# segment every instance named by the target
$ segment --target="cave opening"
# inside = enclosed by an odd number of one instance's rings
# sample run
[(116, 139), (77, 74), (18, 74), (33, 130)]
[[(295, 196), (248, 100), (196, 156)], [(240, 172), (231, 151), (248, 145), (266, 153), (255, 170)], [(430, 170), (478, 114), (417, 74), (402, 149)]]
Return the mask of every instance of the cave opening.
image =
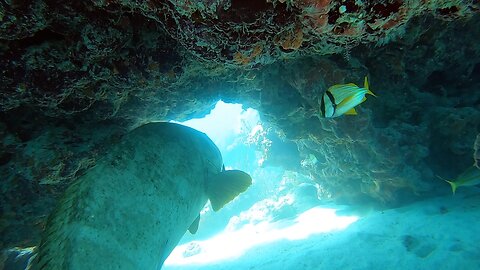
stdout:
[(212, 141), (216, 144), (222, 154), (224, 164), (226, 168), (234, 168), (248, 172), (253, 171), (258, 164), (260, 157), (259, 153), (255, 153), (255, 149), (259, 147), (259, 134), (250, 134), (253, 132), (258, 132), (259, 129), (263, 129), (259, 114), (257, 110), (250, 108), (243, 108), (243, 104), (229, 103), (219, 100), (208, 114), (201, 118), (194, 118), (181, 122), (175, 120), (171, 121), (188, 126), (207, 134)]
[(307, 162), (301, 156), (295, 143), (280, 137), (268, 123), (263, 123), (257, 109), (245, 108), (240, 104), (231, 104), (219, 101), (211, 111), (202, 118), (197, 118), (178, 123), (194, 128), (207, 134), (221, 151), (226, 169), (239, 169), (249, 173), (254, 181), (251, 187), (218, 212), (213, 212), (209, 202), (201, 212), (199, 228), (195, 234), (186, 233), (180, 242), (164, 263), (165, 270), (183, 266), (194, 267), (201, 264), (206, 265), (231, 260), (248, 253), (261, 246), (303, 240), (334, 231), (342, 231), (360, 218), (358, 216), (343, 213), (338, 205), (325, 206), (319, 204), (318, 191), (319, 187), (312, 178), (302, 174), (302, 166)]

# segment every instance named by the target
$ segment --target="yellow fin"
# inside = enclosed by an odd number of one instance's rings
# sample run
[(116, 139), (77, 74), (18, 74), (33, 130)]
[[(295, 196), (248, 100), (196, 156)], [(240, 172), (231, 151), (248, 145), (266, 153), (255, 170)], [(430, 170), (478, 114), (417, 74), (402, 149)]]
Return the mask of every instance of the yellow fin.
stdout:
[(447, 182), (451, 185), (451, 187), (453, 195), (455, 195), (456, 190), (458, 186), (453, 182), (452, 181), (444, 180)]
[(345, 88), (355, 88), (355, 89), (359, 88), (356, 84), (350, 83), (346, 84), (339, 84), (331, 86), (327, 91), (335, 95), (339, 92), (344, 92), (345, 90)]
[(345, 115), (357, 115), (357, 113), (355, 109), (356, 108), (353, 108), (351, 109), (346, 112), (345, 111)]
[(437, 175), (437, 177), (446, 182), (450, 184), (452, 191), (453, 195), (455, 195), (456, 190), (458, 187), (456, 183), (452, 181), (447, 180)]
[(231, 201), (237, 196), (241, 193), (245, 191), (252, 183), (252, 179), (249, 174), (239, 170), (228, 170), (222, 172), (218, 174), (210, 180), (207, 184), (207, 194), (211, 203), (213, 210), (216, 211), (220, 210), (222, 207)]
[[(365, 76), (364, 83), (364, 87), (367, 91), (367, 94), (369, 94), (375, 97), (377, 97), (374, 93), (370, 91), (369, 86), (369, 84), (367, 76)], [(362, 99), (362, 103), (365, 99), (365, 97), (363, 101)]]
[(200, 213), (197, 217), (192, 223), (189, 228), (190, 229), (188, 229), (191, 234), (195, 234), (197, 232), (199, 225), (200, 217)]
[(329, 87), (328, 91), (335, 91), (340, 88), (348, 86), (355, 87), (359, 88), (358, 87), (356, 84), (352, 83), (347, 83), (349, 84), (336, 84), (330, 87)]

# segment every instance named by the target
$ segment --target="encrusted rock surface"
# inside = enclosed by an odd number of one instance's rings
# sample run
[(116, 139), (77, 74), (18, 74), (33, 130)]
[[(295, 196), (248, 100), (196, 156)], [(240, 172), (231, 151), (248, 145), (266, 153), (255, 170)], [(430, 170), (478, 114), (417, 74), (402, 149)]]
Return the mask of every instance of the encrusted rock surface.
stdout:
[[(343, 1), (325, 0), (215, 1), (153, 0), (30, 1), (10, 0), (0, 2), (0, 234), (0, 248), (38, 244), (38, 235), (56, 199), (70, 182), (95, 163), (106, 147), (131, 128), (152, 120), (184, 120), (206, 114), (218, 100), (241, 103), (259, 110), (263, 120), (280, 131), (287, 139), (296, 142), (303, 160), (302, 170), (320, 184), (322, 197), (353, 203), (369, 201), (388, 206), (400, 205), (415, 199), (444, 192), (444, 185), (433, 175), (454, 176), (472, 163), (472, 146), (480, 128), (480, 21), (478, 1), (434, 0), (405, 0)], [(340, 83), (362, 84), (365, 75), (369, 76), (371, 89), (379, 98), (371, 98), (358, 109), (359, 116), (323, 120), (319, 115), (319, 99), (329, 86)]]

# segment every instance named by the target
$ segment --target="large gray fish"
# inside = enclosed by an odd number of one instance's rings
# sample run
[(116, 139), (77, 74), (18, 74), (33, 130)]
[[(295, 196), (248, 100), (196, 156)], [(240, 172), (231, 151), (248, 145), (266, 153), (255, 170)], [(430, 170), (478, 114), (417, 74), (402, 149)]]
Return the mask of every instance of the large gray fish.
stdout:
[(47, 269), (51, 270), (64, 269), (86, 270), (97, 269), (160, 269), (164, 261), (175, 247), (188, 228), (193, 234), (198, 227), (200, 212), (209, 199), (214, 210), (218, 210), (250, 186), (252, 180), (247, 173), (236, 170), (225, 171), (220, 151), (207, 135), (191, 128), (171, 123), (159, 122), (144, 125), (127, 134), (118, 145), (114, 146), (109, 153), (84, 175), (69, 187), (50, 217), (36, 257), (32, 262), (30, 269)]

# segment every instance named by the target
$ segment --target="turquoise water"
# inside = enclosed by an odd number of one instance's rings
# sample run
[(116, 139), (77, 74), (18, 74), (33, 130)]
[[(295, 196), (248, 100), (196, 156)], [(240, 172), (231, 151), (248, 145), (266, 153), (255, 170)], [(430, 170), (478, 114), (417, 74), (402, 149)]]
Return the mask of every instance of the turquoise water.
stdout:
[[(321, 184), (305, 171), (320, 161), (313, 155), (301, 156), (294, 147), (282, 139), (263, 123), (257, 111), (244, 108), (239, 104), (227, 104), (220, 101), (214, 110), (204, 118), (191, 120), (183, 123), (207, 134), (218, 145), (223, 156), (226, 169), (234, 168), (243, 170), (251, 175), (254, 181), (250, 188), (217, 213), (213, 212), (209, 203), (202, 209), (198, 232), (194, 234), (187, 232), (165, 262), (162, 269), (171, 270), (194, 269), (386, 269), (480, 269), (479, 233), (480, 207), (480, 191), (478, 187), (460, 188), (456, 195), (449, 194), (450, 188), (447, 183), (442, 183), (443, 195), (422, 199), (396, 207), (387, 207), (381, 204), (340, 204), (331, 198), (322, 197)], [(4, 269), (24, 269), (32, 250), (11, 250)], [(276, 159), (273, 155), (287, 155), (289, 159)], [(229, 126), (220, 132), (218, 126)]]
[[(252, 137), (252, 131), (237, 129), (235, 136), (226, 135), (226, 139), (220, 144), (227, 146), (220, 148), (227, 163), (251, 173), (255, 181), (253, 186), (219, 213), (211, 213), (207, 206), (200, 222), (200, 228), (196, 236), (187, 233), (165, 263), (164, 269), (176, 270), (187, 269), (460, 269), (480, 269), (480, 253), (478, 246), (480, 239), (480, 189), (476, 187), (459, 189), (459, 193), (454, 196), (449, 194), (449, 185), (444, 182), (445, 195), (422, 199), (391, 209), (373, 204), (340, 205), (320, 196), (321, 185), (310, 176), (301, 174), (302, 169), (315, 163), (315, 157), (307, 156), (302, 159), (297, 155), (297, 167), (287, 166), (262, 164), (265, 148), (273, 148), (272, 144), (262, 145), (263, 138), (259, 138), (256, 143), (244, 145), (238, 142), (239, 138), (244, 142)], [(255, 124), (262, 125), (258, 117), (246, 117), (240, 113), (245, 128), (258, 132), (267, 128), (251, 128)], [(279, 148), (290, 152), (289, 146), (268, 132), (267, 139), (272, 138)], [(218, 123), (214, 116), (222, 117), (226, 116), (213, 110), (210, 116), (213, 123)], [(195, 128), (203, 129), (200, 120)], [(234, 116), (229, 123), (238, 123)], [(225, 104), (216, 107), (221, 110)], [(290, 156), (296, 156), (291, 151)]]
[[(415, 203), (399, 208), (382, 211), (356, 212), (345, 211), (343, 207), (333, 206), (337, 209), (336, 215), (326, 215), (317, 209), (331, 206), (320, 206), (304, 213), (273, 222), (269, 225), (258, 223), (251, 228), (227, 229), (219, 236), (204, 240), (200, 239), (178, 246), (166, 262), (165, 269), (323, 269), (478, 269), (480, 265), (478, 222), (480, 215), (478, 191), (453, 197), (448, 196)], [(327, 225), (335, 221), (341, 226)], [(312, 214), (307, 219), (305, 215)], [(290, 230), (297, 230), (296, 234)]]
[(88, 1), (0, 0), (0, 270), (24, 270), (32, 260), (31, 270), (149, 269), (322, 269), (480, 269), (480, 0), (214, 0), (94, 0)]

